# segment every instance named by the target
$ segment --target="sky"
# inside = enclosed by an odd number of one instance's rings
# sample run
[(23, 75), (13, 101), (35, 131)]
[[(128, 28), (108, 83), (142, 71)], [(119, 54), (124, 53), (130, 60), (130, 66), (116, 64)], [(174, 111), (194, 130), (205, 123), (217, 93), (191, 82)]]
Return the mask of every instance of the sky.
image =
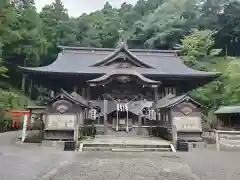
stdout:
[[(68, 10), (70, 16), (78, 17), (79, 16), (83, 13), (89, 13), (97, 10), (102, 8), (107, 1), (114, 7), (120, 7), (123, 2), (126, 2), (130, 4), (134, 4), (139, 0), (62, 0), (62, 1), (64, 5)], [(38, 11), (41, 11), (41, 8), (47, 4), (50, 4), (55, 1), (53, 0), (35, 0), (35, 3)]]

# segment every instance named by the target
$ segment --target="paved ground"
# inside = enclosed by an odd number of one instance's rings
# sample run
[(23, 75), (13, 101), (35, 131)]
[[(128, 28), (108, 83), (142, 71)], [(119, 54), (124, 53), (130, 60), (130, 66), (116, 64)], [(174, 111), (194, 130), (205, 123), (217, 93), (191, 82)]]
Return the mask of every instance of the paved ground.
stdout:
[(129, 179), (134, 180), (140, 180), (144, 179), (151, 180), (200, 180), (240, 180), (240, 152), (222, 152), (218, 153), (213, 150), (204, 150), (185, 153), (116, 153), (110, 152), (104, 153), (100, 152), (65, 152), (59, 151), (53, 148), (42, 148), (36, 145), (15, 143), (15, 139), (16, 134), (10, 133), (6, 134), (0, 134), (0, 179), (3, 180), (85, 180), (91, 180), (95, 179), (102, 180), (125, 180)]

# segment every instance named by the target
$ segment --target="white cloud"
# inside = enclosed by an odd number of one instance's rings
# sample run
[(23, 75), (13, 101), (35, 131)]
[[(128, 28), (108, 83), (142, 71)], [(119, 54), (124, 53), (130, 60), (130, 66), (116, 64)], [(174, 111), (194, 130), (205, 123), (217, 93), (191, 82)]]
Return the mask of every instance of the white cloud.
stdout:
[[(113, 6), (116, 7), (120, 7), (122, 3), (126, 2), (131, 4), (135, 4), (138, 0), (62, 0), (62, 1), (64, 5), (68, 10), (68, 11), (71, 16), (79, 16), (83, 13), (89, 13), (102, 8), (107, 1)], [(55, 1), (53, 0), (35, 0), (36, 6), (39, 12), (45, 4), (50, 4)]]

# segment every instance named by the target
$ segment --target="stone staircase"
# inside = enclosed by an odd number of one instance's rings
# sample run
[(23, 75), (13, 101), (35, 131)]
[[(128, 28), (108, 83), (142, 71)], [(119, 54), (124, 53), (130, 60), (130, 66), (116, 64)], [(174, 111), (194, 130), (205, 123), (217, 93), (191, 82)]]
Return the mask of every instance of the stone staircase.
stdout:
[(155, 139), (144, 137), (137, 137), (139, 138), (133, 137), (111, 137), (103, 136), (102, 139), (97, 138), (91, 141), (86, 141), (82, 142), (82, 146), (80, 145), (79, 151), (101, 151), (122, 152), (171, 152), (172, 150), (170, 143), (166, 141), (159, 139)]
[(131, 144), (89, 144), (87, 143), (83, 145), (83, 147), (82, 151), (104, 151), (121, 152), (142, 152), (146, 151), (151, 152), (155, 151), (160, 152), (172, 151), (170, 145), (149, 145)]

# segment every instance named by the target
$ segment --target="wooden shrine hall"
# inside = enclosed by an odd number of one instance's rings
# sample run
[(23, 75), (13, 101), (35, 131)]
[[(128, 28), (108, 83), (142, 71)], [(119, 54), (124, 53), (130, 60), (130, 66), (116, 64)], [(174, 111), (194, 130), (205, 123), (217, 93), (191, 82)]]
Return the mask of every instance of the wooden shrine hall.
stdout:
[[(71, 129), (77, 125), (84, 125), (84, 121), (74, 121), (69, 115), (74, 112), (79, 116), (84, 109), (96, 109), (95, 125), (97, 129), (105, 134), (118, 134), (119, 131), (135, 136), (149, 134), (149, 128), (153, 126), (158, 126), (158, 121), (161, 121), (162, 116), (155, 112), (152, 108), (153, 103), (158, 101), (171, 94), (176, 97), (181, 96), (194, 89), (204, 85), (212, 81), (220, 75), (219, 73), (198, 71), (187, 67), (178, 56), (176, 51), (168, 50), (128, 49), (127, 43), (120, 43), (115, 49), (103, 48), (71, 47), (61, 47), (62, 51), (58, 55), (57, 59), (51, 64), (47, 66), (31, 68), (32, 67), (18, 67), (19, 71), (26, 75), (30, 79), (34, 82), (41, 84), (45, 87), (51, 89), (51, 94), (52, 98), (56, 97), (51, 106), (51, 111), (47, 111), (48, 119), (49, 122), (61, 123), (67, 119), (72, 119)], [(54, 111), (52, 107), (58, 108), (62, 107), (65, 112), (58, 111)], [(65, 108), (62, 104), (68, 107), (73, 108)], [(62, 114), (62, 118), (58, 117)]]

